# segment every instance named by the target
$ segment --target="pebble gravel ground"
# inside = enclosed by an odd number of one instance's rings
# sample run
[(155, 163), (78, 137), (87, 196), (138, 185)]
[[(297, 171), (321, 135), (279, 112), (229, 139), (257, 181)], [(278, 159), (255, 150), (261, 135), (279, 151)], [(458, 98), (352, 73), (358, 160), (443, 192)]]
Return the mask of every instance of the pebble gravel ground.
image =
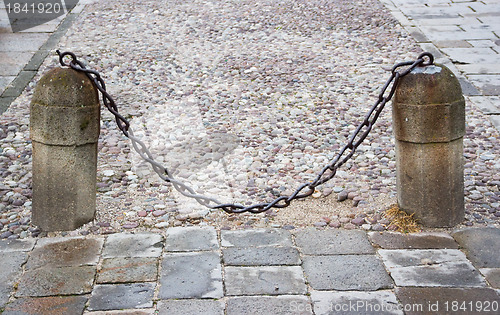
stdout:
[[(130, 120), (134, 133), (148, 144), (157, 160), (165, 164), (172, 174), (203, 193), (225, 202), (250, 203), (269, 201), (281, 194), (288, 194), (302, 183), (310, 181), (344, 144), (373, 103), (395, 62), (414, 59), (422, 50), (378, 1), (271, 1), (139, 1), (122, 0), (101, 2), (88, 5), (60, 43), (60, 49), (72, 51), (91, 68), (101, 72), (123, 115)], [(185, 225), (215, 225), (225, 229), (247, 227), (281, 227), (291, 229), (310, 225), (378, 230), (390, 229), (389, 221), (381, 214), (395, 199), (395, 154), (389, 107), (387, 108), (355, 157), (309, 199), (295, 202), (290, 208), (259, 214), (232, 215), (210, 210), (180, 196), (167, 184), (162, 183), (149, 167), (138, 158), (108, 112), (103, 111), (98, 160), (98, 210), (95, 221), (65, 235), (112, 233), (125, 230), (138, 231)], [(57, 58), (53, 53), (45, 61), (38, 74), (22, 94), (0, 118), (0, 238), (22, 238), (46, 234), (30, 224), (31, 199), (31, 144), (29, 138), (29, 105), (36, 80), (50, 68), (57, 66)], [(498, 155), (499, 135), (486, 118), (467, 99), (467, 134), (464, 141), (465, 155), (466, 225), (498, 226), (500, 218), (500, 161)]]

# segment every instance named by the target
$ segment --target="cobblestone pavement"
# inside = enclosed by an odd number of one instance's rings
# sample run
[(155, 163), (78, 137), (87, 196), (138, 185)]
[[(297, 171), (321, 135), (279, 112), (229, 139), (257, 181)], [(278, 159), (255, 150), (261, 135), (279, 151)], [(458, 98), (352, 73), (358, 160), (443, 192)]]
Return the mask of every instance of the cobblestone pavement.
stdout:
[(471, 228), (448, 233), (401, 234), (390, 232), (372, 232), (307, 228), (292, 232), (282, 229), (259, 229), (232, 231), (217, 230), (212, 227), (172, 227), (161, 233), (120, 233), (107, 236), (67, 238), (50, 238), (0, 241), (2, 264), (0, 271), (0, 311), (3, 315), (20, 314), (191, 314), (430, 314), (473, 314), (498, 314), (500, 307), (500, 230), (493, 228)]

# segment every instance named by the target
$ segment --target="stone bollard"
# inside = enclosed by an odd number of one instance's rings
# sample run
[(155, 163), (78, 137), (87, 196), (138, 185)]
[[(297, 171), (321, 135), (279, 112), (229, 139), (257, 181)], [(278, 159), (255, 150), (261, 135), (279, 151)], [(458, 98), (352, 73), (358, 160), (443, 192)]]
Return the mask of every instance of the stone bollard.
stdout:
[(418, 67), (399, 81), (393, 100), (393, 125), (396, 142), (397, 192), (399, 208), (415, 216), (420, 223), (428, 227), (451, 227), (461, 222), (464, 218), (464, 179), (463, 156), (463, 137), (465, 133), (465, 104), (459, 81), (449, 69), (441, 64), (422, 67)]
[(44, 75), (37, 84), (30, 107), (30, 130), (33, 148), (33, 171), (32, 222), (45, 231), (57, 231), (72, 230), (94, 219), (96, 207), (97, 144), (100, 131), (100, 110), (97, 90), (85, 74), (66, 68), (55, 68)]

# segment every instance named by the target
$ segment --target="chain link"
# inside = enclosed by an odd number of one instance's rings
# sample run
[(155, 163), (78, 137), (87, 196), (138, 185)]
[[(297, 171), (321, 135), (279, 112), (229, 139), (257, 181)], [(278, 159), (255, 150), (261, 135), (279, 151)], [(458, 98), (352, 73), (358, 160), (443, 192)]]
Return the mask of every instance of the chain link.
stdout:
[[(151, 153), (143, 142), (135, 136), (128, 121), (120, 114), (113, 98), (107, 93), (104, 81), (97, 71), (86, 68), (82, 62), (78, 61), (74, 53), (70, 52), (61, 52), (57, 50), (59, 57), (60, 64), (86, 74), (102, 95), (103, 102), (106, 107), (114, 116), (118, 127), (126, 137), (130, 139), (134, 149), (146, 162), (150, 163), (154, 171), (165, 181), (170, 183), (178, 192), (187, 197), (193, 198), (200, 204), (212, 209), (220, 209), (228, 213), (241, 213), (245, 212), (258, 213), (264, 212), (272, 208), (286, 208), (293, 200), (305, 198), (313, 194), (317, 186), (322, 185), (334, 177), (338, 169), (349, 160), (370, 132), (386, 104), (390, 101), (395, 92), (399, 79), (409, 73), (418, 66), (425, 66), (432, 65), (434, 60), (433, 55), (427, 52), (420, 54), (416, 60), (398, 63), (392, 68), (390, 76), (382, 88), (377, 100), (344, 146), (331, 162), (326, 165), (312, 182), (301, 184), (290, 196), (281, 196), (268, 203), (262, 203), (246, 206), (237, 204), (221, 203), (213, 198), (198, 194), (193, 189), (182, 182), (173, 178), (165, 167), (155, 161)], [(67, 64), (64, 59), (68, 56), (72, 59)]]

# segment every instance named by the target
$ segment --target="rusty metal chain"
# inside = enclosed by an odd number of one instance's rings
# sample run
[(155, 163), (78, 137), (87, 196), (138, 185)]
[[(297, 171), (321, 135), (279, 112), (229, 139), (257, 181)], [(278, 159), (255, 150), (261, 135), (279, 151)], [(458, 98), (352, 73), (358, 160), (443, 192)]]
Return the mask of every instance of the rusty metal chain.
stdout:
[[(393, 97), (399, 79), (409, 73), (417, 67), (432, 65), (434, 60), (433, 54), (426, 52), (420, 54), (416, 60), (398, 63), (392, 68), (390, 76), (382, 88), (377, 100), (345, 145), (331, 162), (326, 165), (312, 182), (302, 184), (290, 196), (281, 196), (268, 203), (262, 203), (246, 206), (237, 204), (221, 203), (213, 198), (198, 194), (191, 188), (182, 182), (173, 178), (165, 167), (156, 162), (145, 144), (134, 135), (129, 122), (120, 114), (113, 98), (107, 93), (104, 81), (97, 71), (86, 68), (82, 62), (78, 61), (74, 53), (57, 51), (61, 65), (85, 73), (101, 93), (104, 105), (114, 116), (118, 127), (126, 137), (130, 139), (135, 150), (146, 162), (150, 163), (154, 171), (165, 181), (171, 183), (178, 192), (187, 197), (193, 198), (200, 204), (212, 209), (221, 209), (228, 213), (241, 213), (245, 212), (258, 213), (264, 212), (272, 208), (284, 208), (290, 205), (291, 201), (308, 197), (313, 194), (317, 186), (325, 183), (335, 176), (337, 169), (347, 162), (354, 154), (356, 150), (368, 135), (386, 104)], [(72, 59), (68, 64), (63, 59), (68, 56)]]

